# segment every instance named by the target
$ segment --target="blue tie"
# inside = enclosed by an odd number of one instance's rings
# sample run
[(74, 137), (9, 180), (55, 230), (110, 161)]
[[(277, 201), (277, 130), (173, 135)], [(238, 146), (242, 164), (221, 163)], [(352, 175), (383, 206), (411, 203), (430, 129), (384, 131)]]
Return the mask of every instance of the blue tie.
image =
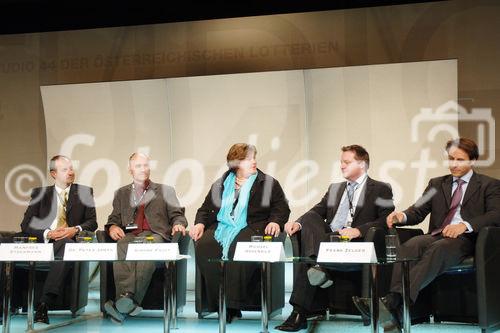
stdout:
[(357, 182), (347, 183), (346, 190), (347, 192), (340, 204), (334, 217), (331, 223), (330, 222), (330, 227), (332, 231), (336, 231), (343, 228), (346, 224), (349, 211), (349, 201), (352, 202), (355, 189), (356, 189)]

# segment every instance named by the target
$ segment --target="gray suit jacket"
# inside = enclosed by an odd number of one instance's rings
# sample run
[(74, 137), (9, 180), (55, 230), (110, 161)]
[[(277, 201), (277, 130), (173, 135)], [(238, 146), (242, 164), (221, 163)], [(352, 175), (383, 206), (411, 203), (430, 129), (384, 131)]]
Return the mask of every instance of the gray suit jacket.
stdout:
[[(150, 182), (149, 187), (144, 197), (145, 205), (145, 216), (151, 228), (151, 231), (162, 236), (166, 240), (171, 240), (171, 231), (173, 226), (177, 224), (187, 227), (187, 221), (184, 215), (184, 207), (181, 207), (175, 192), (174, 188), (166, 185)], [(117, 225), (123, 228), (134, 220), (134, 213), (136, 208), (134, 205), (132, 194), (132, 183), (118, 189), (115, 193), (113, 204), (113, 210), (108, 218), (108, 222), (105, 226), (107, 233), (111, 225)]]
[[(474, 237), (482, 227), (491, 225), (500, 224), (500, 181), (496, 179), (474, 172), (468, 185), (462, 201), (461, 214), (462, 219), (470, 224), (473, 229), (473, 233), (464, 235), (470, 237)], [(417, 224), (424, 220), (426, 216), (430, 213), (429, 233), (441, 226), (449, 210), (451, 199), (451, 195), (453, 178), (452, 174), (431, 179), (421, 198), (413, 205), (403, 212), (407, 215), (407, 220), (406, 224), (411, 225)]]

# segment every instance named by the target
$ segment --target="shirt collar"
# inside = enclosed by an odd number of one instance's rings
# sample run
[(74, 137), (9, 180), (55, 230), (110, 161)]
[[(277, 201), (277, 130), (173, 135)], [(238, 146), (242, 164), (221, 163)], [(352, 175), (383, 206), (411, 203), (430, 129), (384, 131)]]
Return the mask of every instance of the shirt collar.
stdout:
[(59, 195), (60, 194), (63, 192), (67, 192), (68, 194), (71, 187), (71, 183), (66, 189), (63, 189), (59, 187), (56, 184), (55, 187), (56, 191)]
[[(459, 178), (462, 179), (465, 183), (469, 183), (471, 178), (473, 174), (473, 170), (471, 168), (471, 170), (461, 177)], [(453, 181), (455, 182), (459, 177), (453, 177)]]
[(348, 179), (347, 183), (349, 184), (353, 184), (355, 182), (358, 186), (363, 183), (366, 179), (367, 178), (367, 174), (366, 172), (364, 173), (353, 182), (354, 181), (349, 181)]

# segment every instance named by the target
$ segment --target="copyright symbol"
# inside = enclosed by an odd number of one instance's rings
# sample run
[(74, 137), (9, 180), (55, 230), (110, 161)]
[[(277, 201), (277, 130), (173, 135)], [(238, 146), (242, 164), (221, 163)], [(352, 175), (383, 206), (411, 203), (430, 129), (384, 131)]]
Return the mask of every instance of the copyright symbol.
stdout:
[[(23, 190), (22, 183), (26, 181), (32, 183), (45, 184), (45, 178), (43, 173), (36, 167), (32, 165), (28, 164), (23, 164), (15, 167), (6, 175), (5, 182), (5, 191), (9, 199), (14, 203), (18, 205), (23, 206), (27, 205), (30, 201), (25, 199), (30, 197), (31, 190)], [(39, 200), (43, 194), (43, 191), (40, 191), (40, 194), (32, 200), (35, 202)]]

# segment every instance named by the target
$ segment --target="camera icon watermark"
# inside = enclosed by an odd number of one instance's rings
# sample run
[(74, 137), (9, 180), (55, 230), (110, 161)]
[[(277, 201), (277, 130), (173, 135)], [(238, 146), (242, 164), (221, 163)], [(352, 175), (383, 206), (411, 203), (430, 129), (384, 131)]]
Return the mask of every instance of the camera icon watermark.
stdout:
[(476, 162), (476, 166), (483, 167), (487, 167), (493, 165), (495, 158), (495, 121), (490, 108), (472, 108), (469, 113), (465, 108), (454, 101), (449, 101), (436, 108), (433, 113), (433, 108), (421, 108), (420, 113), (413, 117), (411, 121), (411, 142), (418, 142), (421, 140), (419, 133), (422, 124), (429, 123), (434, 124), (427, 133), (426, 141), (434, 142), (439, 132), (447, 132), (451, 137), (456, 138), (460, 137), (458, 129), (455, 125), (458, 121), (465, 122), (476, 123), (476, 142), (478, 146), (480, 158)]

